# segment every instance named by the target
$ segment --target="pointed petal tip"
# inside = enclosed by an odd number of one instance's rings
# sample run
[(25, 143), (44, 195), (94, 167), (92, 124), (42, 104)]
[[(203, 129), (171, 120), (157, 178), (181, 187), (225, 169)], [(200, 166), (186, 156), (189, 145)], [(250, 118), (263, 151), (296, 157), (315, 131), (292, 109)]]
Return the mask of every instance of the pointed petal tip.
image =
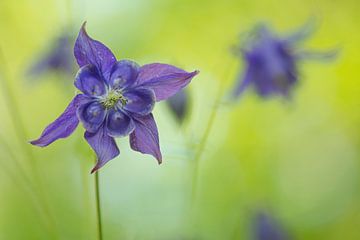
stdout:
[(158, 163), (158, 165), (161, 165), (162, 163), (162, 156), (160, 155), (161, 156), (157, 156), (156, 159)]
[(91, 170), (90, 174), (92, 174), (96, 172), (98, 171), (96, 170), (100, 169), (96, 166)]
[(198, 70), (194, 70), (196, 71), (190, 72), (190, 74), (189, 78), (192, 78), (199, 74), (201, 72)]
[(83, 30), (86, 34), (86, 28), (87, 20), (86, 22), (85, 20), (81, 26), (81, 30)]
[(92, 39), (88, 34), (86, 30), (87, 21), (84, 21), (82, 25), (81, 26), (80, 33), (78, 34), (82, 34), (91, 39)]
[(97, 162), (96, 164), (91, 171), (90, 174), (96, 173), (102, 166), (103, 168), (103, 165), (102, 165)]
[(27, 141), (28, 143), (35, 146), (40, 146), (42, 145), (39, 145), (38, 140), (38, 139), (34, 140)]
[(192, 78), (193, 78), (201, 72), (199, 70), (195, 70), (193, 71), (188, 73), (187, 77), (184, 79), (188, 80), (192, 80)]
[(27, 141), (27, 142), (33, 145), (36, 145), (36, 142), (39, 140), (31, 140)]
[(45, 147), (49, 145), (51, 143), (45, 143), (41, 141), (41, 138), (38, 139), (29, 141), (27, 142), (30, 143), (32, 145), (39, 147)]

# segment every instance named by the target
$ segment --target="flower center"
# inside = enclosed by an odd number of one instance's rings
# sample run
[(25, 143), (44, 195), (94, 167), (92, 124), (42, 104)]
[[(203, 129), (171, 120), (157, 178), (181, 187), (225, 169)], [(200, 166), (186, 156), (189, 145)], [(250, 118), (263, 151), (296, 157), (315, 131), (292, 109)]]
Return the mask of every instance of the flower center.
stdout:
[(127, 100), (122, 94), (119, 90), (111, 90), (106, 97), (101, 100), (101, 102), (102, 106), (106, 109), (111, 109), (115, 107), (120, 100), (120, 102), (122, 105), (123, 106), (127, 104)]

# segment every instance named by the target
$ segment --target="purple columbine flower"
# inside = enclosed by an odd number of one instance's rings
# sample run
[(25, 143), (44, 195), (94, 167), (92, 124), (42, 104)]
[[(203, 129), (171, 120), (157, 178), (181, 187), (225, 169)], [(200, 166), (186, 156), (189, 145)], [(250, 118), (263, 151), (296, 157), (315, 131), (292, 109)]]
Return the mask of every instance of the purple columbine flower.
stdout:
[(293, 88), (298, 81), (299, 77), (298, 65), (302, 60), (309, 59), (314, 59), (321, 60), (332, 59), (337, 55), (337, 50), (322, 52), (307, 51), (302, 49), (300, 45), (302, 41), (309, 37), (314, 30), (314, 26), (312, 20), (303, 27), (292, 34), (283, 37), (279, 36), (266, 25), (261, 24), (254, 29), (244, 40), (237, 52), (240, 53), (245, 63), (245, 71), (239, 75), (239, 79), (233, 93), (233, 97), (237, 98), (248, 86), (253, 85), (257, 93), (262, 97), (266, 97), (274, 95), (280, 95), (285, 97), (289, 97)]
[(133, 150), (146, 154), (152, 154), (161, 164), (162, 158), (160, 150), (158, 132), (152, 113), (155, 102), (167, 99), (186, 86), (199, 71), (188, 72), (170, 65), (157, 63), (140, 66), (135, 62), (128, 60), (117, 61), (111, 50), (100, 42), (90, 38), (86, 32), (84, 23), (80, 31), (74, 47), (74, 54), (80, 68), (75, 79), (75, 85), (82, 93), (75, 96), (63, 114), (47, 127), (38, 139), (30, 143), (42, 147), (46, 146), (58, 139), (68, 137), (76, 128), (80, 120), (86, 130), (84, 137), (97, 154), (98, 160), (96, 165), (91, 172), (95, 172), (109, 161), (119, 155), (119, 150), (113, 138), (130, 135), (130, 145)]
[(51, 49), (47, 52), (32, 65), (28, 71), (28, 74), (32, 76), (37, 76), (42, 74), (47, 71), (54, 71), (62, 73), (73, 74), (74, 68), (74, 63), (72, 55), (71, 44), (72, 46), (70, 35), (66, 33), (63, 33), (56, 39)]

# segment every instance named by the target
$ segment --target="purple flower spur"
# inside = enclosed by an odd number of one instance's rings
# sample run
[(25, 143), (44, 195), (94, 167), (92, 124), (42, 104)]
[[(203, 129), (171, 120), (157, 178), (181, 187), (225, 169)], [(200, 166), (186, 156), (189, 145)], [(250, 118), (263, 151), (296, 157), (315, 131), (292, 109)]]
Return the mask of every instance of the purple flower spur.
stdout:
[(240, 74), (236, 85), (234, 89), (233, 96), (235, 98), (239, 97), (248, 86), (253, 85), (257, 93), (262, 97), (268, 97), (274, 95), (280, 95), (285, 97), (289, 97), (293, 88), (298, 81), (299, 77), (298, 64), (303, 60), (313, 59), (316, 60), (330, 60), (337, 56), (337, 49), (326, 52), (322, 52), (308, 51), (301, 48), (301, 43), (311, 35), (314, 30), (313, 20), (309, 22), (295, 32), (286, 36), (279, 36), (267, 26), (263, 24), (259, 25), (244, 38), (238, 49), (236, 49), (236, 54), (241, 56), (245, 63), (245, 68), (244, 72)]
[(188, 72), (170, 65), (157, 63), (140, 66), (135, 62), (128, 60), (117, 61), (111, 50), (100, 42), (90, 38), (86, 32), (84, 23), (80, 31), (74, 46), (74, 54), (80, 68), (75, 79), (75, 85), (82, 93), (75, 96), (62, 115), (53, 122), (44, 130), (39, 139), (30, 142), (34, 145), (44, 147), (58, 139), (68, 137), (76, 128), (80, 120), (86, 130), (84, 136), (87, 141), (97, 154), (97, 163), (90, 173), (96, 171), (120, 153), (114, 138), (130, 135), (130, 145), (133, 150), (146, 154), (150, 154), (156, 158), (159, 164), (163, 161), (160, 150), (158, 132), (152, 113), (155, 102), (167, 99), (175, 94), (191, 82), (190, 81), (199, 71)]

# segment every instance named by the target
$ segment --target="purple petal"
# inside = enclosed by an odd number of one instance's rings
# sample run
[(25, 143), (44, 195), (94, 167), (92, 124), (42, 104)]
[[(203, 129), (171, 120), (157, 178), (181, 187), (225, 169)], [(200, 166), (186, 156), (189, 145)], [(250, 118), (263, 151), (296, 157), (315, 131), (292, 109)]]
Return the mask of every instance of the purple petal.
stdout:
[(251, 83), (253, 76), (253, 72), (252, 68), (248, 66), (243, 75), (242, 74), (239, 74), (237, 86), (234, 90), (233, 95), (234, 98), (238, 98)]
[(121, 137), (129, 135), (134, 129), (135, 125), (133, 121), (129, 116), (122, 112), (121, 111), (112, 109), (111, 111), (110, 109), (107, 119), (106, 127), (107, 133), (108, 135), (114, 137)]
[(152, 114), (139, 118), (134, 119), (135, 123), (135, 129), (130, 135), (130, 145), (133, 150), (140, 152), (144, 154), (150, 154), (156, 158), (159, 164), (162, 162), (162, 157), (159, 144), (159, 140), (157, 127), (154, 119)]
[(276, 86), (273, 82), (273, 72), (269, 71), (268, 65), (252, 65), (254, 66), (249, 66), (249, 71), (251, 71), (250, 67), (251, 68), (253, 69), (252, 74), (248, 76), (251, 77), (251, 80), (258, 94), (263, 97), (271, 96), (271, 94), (276, 94), (277, 92)]
[(84, 93), (89, 96), (100, 96), (105, 94), (106, 93), (106, 89), (105, 84), (99, 74), (97, 68), (93, 65), (87, 65), (83, 67), (78, 71), (78, 72), (75, 79), (75, 83), (74, 83), (77, 88)]
[(151, 64), (145, 65), (140, 68), (140, 72), (138, 77), (136, 81), (136, 86), (142, 86), (147, 88), (151, 88), (154, 92), (156, 97), (156, 101), (160, 101), (168, 98), (172, 96), (187, 85), (191, 80), (194, 76), (198, 74), (198, 70), (190, 73), (183, 70), (167, 64), (153, 63), (155, 64)]
[(98, 131), (95, 133), (85, 132), (84, 136), (87, 141), (92, 148), (93, 148), (96, 153), (97, 157), (97, 162), (95, 166), (92, 170), (91, 173), (93, 173), (99, 169), (106, 164), (106, 163), (114, 158), (120, 154), (120, 152), (118, 148), (114, 139), (106, 134), (104, 128), (100, 127)]
[(90, 100), (85, 95), (79, 94), (73, 99), (66, 109), (62, 115), (61, 115), (52, 123), (44, 130), (39, 139), (31, 141), (30, 143), (37, 146), (44, 147), (50, 144), (56, 140), (60, 138), (65, 138), (69, 136), (76, 128), (79, 122), (76, 112), (77, 108), (82, 104), (83, 104)]
[(85, 29), (86, 21), (82, 26), (74, 46), (74, 54), (76, 59), (79, 66), (82, 67), (89, 64), (96, 66), (97, 68), (105, 79), (109, 79), (110, 74), (113, 64), (115, 64), (116, 60), (115, 56), (113, 54), (110, 49), (100, 42), (90, 38)]
[(134, 90), (128, 91), (123, 93), (123, 95), (128, 101), (123, 108), (127, 111), (133, 113), (141, 115), (146, 115), (150, 114), (155, 104), (155, 96), (153, 91), (149, 89), (136, 89)]
[(258, 45), (245, 55), (245, 59), (247, 63), (246, 77), (254, 85), (257, 92), (260, 96), (265, 97), (271, 96), (273, 94), (279, 94), (285, 96), (289, 94), (290, 87), (296, 82), (297, 76), (296, 62), (285, 44), (274, 39), (266, 39), (259, 45)]
[(105, 119), (106, 113), (106, 111), (100, 103), (96, 101), (92, 101), (92, 102), (85, 104), (82, 105), (78, 108), (77, 113), (78, 118), (80, 119), (84, 127), (88, 132), (92, 132), (92, 133), (96, 132), (103, 123)]
[(129, 86), (133, 84), (137, 78), (139, 72), (139, 68), (138, 64), (132, 61), (126, 60), (122, 60), (120, 61), (119, 61), (113, 66), (111, 74), (110, 79), (109, 85), (113, 88), (118, 89), (123, 88)]

